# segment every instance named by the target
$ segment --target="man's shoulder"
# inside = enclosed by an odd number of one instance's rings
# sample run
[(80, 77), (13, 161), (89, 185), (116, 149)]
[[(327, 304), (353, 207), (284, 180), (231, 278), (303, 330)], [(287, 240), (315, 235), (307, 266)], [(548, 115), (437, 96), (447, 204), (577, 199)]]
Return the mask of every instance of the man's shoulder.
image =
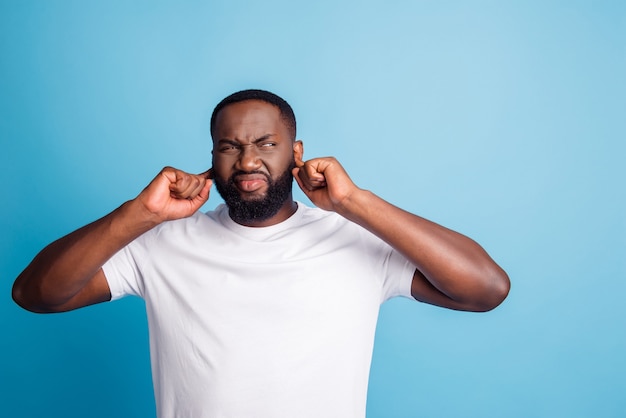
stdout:
[(195, 218), (202, 217), (207, 218), (216, 222), (220, 222), (220, 219), (226, 211), (227, 214), (227, 209), (226, 205), (222, 203), (217, 206), (213, 209), (202, 212), (200, 211), (196, 212), (191, 218)]
[(304, 224), (312, 222), (343, 222), (347, 220), (336, 213), (331, 211), (327, 211), (314, 206), (309, 206), (300, 202), (298, 202), (299, 221)]
[(297, 222), (293, 227), (306, 232), (304, 233), (320, 236), (326, 235), (330, 238), (337, 238), (341, 235), (353, 236), (360, 236), (367, 232), (362, 227), (357, 224), (352, 222), (335, 212), (323, 210), (317, 207), (303, 206), (302, 210)]
[(188, 217), (178, 219), (164, 222), (148, 232), (157, 235), (162, 234), (181, 233), (185, 231), (192, 231), (195, 229), (205, 230), (220, 223), (220, 208), (215, 208), (217, 209), (206, 211), (207, 212), (198, 211)]

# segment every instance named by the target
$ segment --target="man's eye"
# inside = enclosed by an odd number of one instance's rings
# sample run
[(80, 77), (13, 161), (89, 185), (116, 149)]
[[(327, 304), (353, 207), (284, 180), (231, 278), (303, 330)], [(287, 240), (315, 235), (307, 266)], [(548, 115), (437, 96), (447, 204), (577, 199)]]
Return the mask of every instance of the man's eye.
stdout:
[(265, 143), (261, 143), (260, 146), (262, 148), (272, 148), (276, 146), (276, 143), (270, 142), (263, 142)]
[(220, 148), (220, 151), (226, 153), (233, 153), (238, 151), (239, 149), (239, 147), (235, 145), (225, 145)]

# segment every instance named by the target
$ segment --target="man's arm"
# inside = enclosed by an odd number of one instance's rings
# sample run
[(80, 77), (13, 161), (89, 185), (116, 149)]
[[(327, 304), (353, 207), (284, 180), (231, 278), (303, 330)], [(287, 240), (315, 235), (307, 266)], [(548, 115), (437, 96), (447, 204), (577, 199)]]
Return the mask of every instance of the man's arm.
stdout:
[(368, 191), (360, 189), (354, 184), (338, 161), (333, 158), (320, 158), (303, 162), (299, 160), (293, 174), (303, 191), (315, 205), (323, 209), (333, 211), (369, 230), (412, 261), (417, 268), (413, 278), (411, 292), (415, 299), (432, 304), (453, 309), (472, 311), (488, 311), (499, 305), (507, 297), (510, 283), (507, 275), (476, 242), (465, 236), (394, 206)]
[(12, 295), (16, 303), (27, 310), (43, 313), (66, 311), (109, 300), (112, 296), (101, 266), (118, 251), (137, 237), (164, 221), (182, 218), (192, 215), (207, 201), (211, 185), (210, 172), (194, 175), (167, 167), (134, 199), (127, 202), (106, 216), (52, 243), (42, 250), (19, 276), (14, 283)]

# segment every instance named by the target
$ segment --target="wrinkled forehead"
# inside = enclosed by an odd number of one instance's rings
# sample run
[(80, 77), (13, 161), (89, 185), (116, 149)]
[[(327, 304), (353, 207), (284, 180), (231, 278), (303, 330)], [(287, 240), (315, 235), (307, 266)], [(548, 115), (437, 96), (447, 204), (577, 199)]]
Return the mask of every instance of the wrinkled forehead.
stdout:
[(218, 140), (226, 138), (233, 139), (241, 138), (242, 139), (270, 134), (277, 134), (290, 136), (289, 129), (278, 107), (270, 103), (261, 100), (252, 99), (229, 104), (220, 109), (215, 118), (215, 125), (212, 134), (214, 142)]

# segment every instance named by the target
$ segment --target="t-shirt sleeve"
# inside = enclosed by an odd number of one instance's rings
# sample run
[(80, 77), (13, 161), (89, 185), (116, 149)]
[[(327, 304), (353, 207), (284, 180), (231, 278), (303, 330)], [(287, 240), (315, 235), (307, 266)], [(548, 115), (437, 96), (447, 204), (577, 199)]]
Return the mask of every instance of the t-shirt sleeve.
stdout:
[(382, 302), (397, 296), (412, 298), (411, 291), (411, 287), (412, 281), (416, 268), (409, 260), (389, 246), (385, 245), (386, 249), (383, 263), (385, 275), (384, 274)]
[(141, 258), (142, 247), (138, 239), (132, 242), (118, 252), (102, 266), (105, 275), (111, 292), (111, 301), (116, 300), (129, 295), (143, 297), (143, 278), (137, 260)]
[(360, 237), (364, 245), (367, 256), (372, 262), (371, 267), (375, 273), (375, 276), (382, 280), (381, 286), (381, 303), (394, 297), (400, 296), (412, 298), (411, 291), (411, 285), (416, 267), (405, 257), (394, 249), (388, 244), (368, 231), (359, 227)]

